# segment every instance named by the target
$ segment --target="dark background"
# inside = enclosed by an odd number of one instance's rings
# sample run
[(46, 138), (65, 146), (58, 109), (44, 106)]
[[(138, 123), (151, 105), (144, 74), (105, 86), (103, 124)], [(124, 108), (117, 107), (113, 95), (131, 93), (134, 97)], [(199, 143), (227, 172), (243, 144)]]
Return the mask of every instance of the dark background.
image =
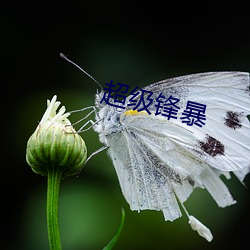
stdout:
[[(29, 137), (34, 131), (46, 108), (46, 99), (51, 99), (55, 93), (68, 111), (92, 105), (97, 85), (89, 78), (58, 56), (62, 51), (103, 84), (112, 81), (142, 87), (156, 81), (179, 75), (210, 71), (230, 70), (249, 71), (250, 65), (249, 21), (248, 6), (234, 2), (219, 6), (216, 1), (189, 3), (184, 5), (180, 2), (145, 2), (125, 1), (79, 2), (41, 1), (40, 3), (19, 1), (1, 5), (1, 78), (2, 96), (1, 100), (2, 114), (1, 130), (3, 138), (2, 143), (2, 204), (1, 243), (4, 249), (48, 249), (45, 208), (46, 204), (46, 178), (33, 173), (25, 160), (26, 144)], [(225, 249), (233, 245), (241, 249), (248, 249), (247, 242), (249, 235), (249, 189), (240, 184), (235, 177), (225, 181), (238, 202), (233, 206), (223, 209), (218, 207), (205, 190), (196, 190), (185, 204), (189, 212), (198, 218), (211, 229), (214, 239), (210, 244), (190, 229), (185, 216), (173, 222), (165, 222), (161, 212), (153, 211), (132, 212), (122, 196), (114, 168), (104, 151), (89, 161), (79, 177), (71, 177), (62, 181), (60, 195), (60, 224), (63, 250), (100, 249), (110, 240), (120, 222), (121, 206), (125, 208), (126, 216), (125, 225), (120, 238), (114, 249)], [(89, 154), (101, 146), (95, 133), (90, 131), (82, 135), (87, 145)], [(72, 116), (72, 122), (80, 118), (83, 114)], [(250, 186), (249, 176), (245, 180), (246, 186)]]

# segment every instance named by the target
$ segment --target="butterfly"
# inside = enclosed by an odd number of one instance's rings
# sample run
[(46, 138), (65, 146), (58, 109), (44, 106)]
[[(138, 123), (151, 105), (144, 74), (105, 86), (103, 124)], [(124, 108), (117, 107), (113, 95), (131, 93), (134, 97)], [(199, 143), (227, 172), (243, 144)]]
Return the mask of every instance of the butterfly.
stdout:
[[(224, 175), (228, 179), (232, 173), (242, 182), (250, 170), (250, 122), (247, 117), (250, 113), (250, 91), (249, 74), (244, 72), (206, 72), (172, 78), (154, 83), (143, 88), (147, 93), (153, 93), (150, 97), (155, 100), (160, 95), (167, 97), (172, 96), (179, 100), (178, 104), (179, 110), (176, 119), (169, 119), (165, 116), (155, 115), (157, 107), (154, 103), (148, 107), (148, 112), (143, 111), (143, 106), (138, 106), (135, 111), (130, 102), (126, 102), (125, 109), (118, 108), (101, 101), (105, 93), (103, 89), (96, 94), (94, 111), (96, 115), (95, 122), (92, 122), (93, 128), (99, 135), (99, 140), (106, 148), (116, 170), (122, 192), (131, 209), (139, 211), (148, 209), (162, 211), (166, 221), (173, 221), (183, 215), (179, 206), (182, 206), (189, 219), (190, 226), (210, 242), (213, 237), (210, 230), (187, 211), (183, 203), (187, 200), (195, 188), (203, 188), (208, 191), (219, 207), (225, 207), (236, 203), (227, 187), (220, 177)], [(187, 101), (193, 101), (206, 105), (205, 117), (202, 126), (189, 125), (180, 117), (186, 107)], [(138, 101), (142, 98), (142, 94), (129, 96), (128, 100)]]
[[(97, 122), (93, 128), (99, 135), (100, 141), (108, 147), (108, 153), (114, 165), (124, 197), (130, 205), (131, 210), (161, 210), (166, 220), (173, 221), (181, 216), (181, 211), (178, 202), (184, 203), (196, 187), (205, 188), (221, 208), (236, 203), (220, 176), (225, 175), (228, 179), (231, 173), (235, 174), (241, 182), (250, 170), (250, 124), (247, 116), (250, 112), (250, 89), (248, 73), (236, 72), (209, 72), (178, 77), (165, 80), (146, 86), (144, 90), (153, 92), (153, 98), (162, 94), (166, 96), (174, 96), (180, 99), (179, 106), (183, 110), (187, 101), (192, 100), (206, 105), (206, 121), (204, 126), (188, 126), (179, 119), (168, 120), (163, 116), (154, 115), (156, 107), (152, 105), (148, 108), (152, 114), (144, 112), (131, 112), (132, 108), (128, 104), (124, 110), (105, 104), (99, 104), (104, 92), (97, 93), (95, 102), (97, 111), (96, 116)], [(140, 96), (134, 99), (139, 100)]]

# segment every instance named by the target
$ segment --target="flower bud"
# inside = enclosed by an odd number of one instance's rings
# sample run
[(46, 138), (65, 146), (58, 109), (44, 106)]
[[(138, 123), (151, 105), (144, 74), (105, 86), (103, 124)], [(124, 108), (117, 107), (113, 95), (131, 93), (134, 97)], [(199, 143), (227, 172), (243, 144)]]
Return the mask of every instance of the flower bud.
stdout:
[(84, 142), (80, 135), (76, 133), (70, 122), (67, 118), (71, 113), (65, 113), (66, 109), (63, 105), (57, 114), (56, 112), (61, 102), (56, 101), (57, 96), (54, 96), (51, 101), (47, 100), (47, 109), (44, 114), (41, 121), (34, 132), (29, 139), (27, 145), (26, 158), (27, 162), (35, 173), (47, 176), (48, 172), (50, 168), (59, 168), (56, 170), (62, 171), (62, 177), (65, 177), (77, 174), (83, 165), (87, 157), (87, 150)]

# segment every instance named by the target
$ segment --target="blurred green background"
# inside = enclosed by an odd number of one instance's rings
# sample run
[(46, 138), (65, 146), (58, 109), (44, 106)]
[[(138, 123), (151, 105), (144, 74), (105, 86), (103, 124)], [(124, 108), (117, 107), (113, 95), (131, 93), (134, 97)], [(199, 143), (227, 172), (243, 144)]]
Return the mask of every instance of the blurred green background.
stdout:
[[(171, 77), (186, 74), (209, 71), (230, 70), (249, 71), (250, 67), (249, 19), (247, 9), (234, 3), (222, 6), (209, 1), (209, 5), (196, 6), (168, 3), (123, 1), (103, 2), (46, 1), (36, 2), (15, 1), (10, 3), (2, 3), (1, 12), (1, 32), (2, 132), (3, 136), (2, 145), (2, 218), (1, 249), (47, 250), (48, 246), (46, 226), (46, 178), (34, 174), (25, 161), (26, 144), (29, 137), (34, 131), (46, 108), (46, 100), (56, 94), (68, 111), (92, 105), (97, 86), (93, 81), (58, 56), (61, 51), (66, 54), (103, 84), (112, 81), (142, 87), (151, 83)], [(105, 151), (90, 159), (79, 177), (70, 177), (62, 181), (60, 193), (60, 225), (63, 250), (102, 249), (111, 238), (119, 224), (122, 206), (126, 213), (125, 224), (121, 235), (114, 249), (225, 249), (235, 244), (239, 249), (248, 249), (249, 225), (249, 189), (240, 184), (234, 177), (226, 182), (237, 201), (236, 205), (223, 209), (218, 207), (205, 190), (196, 190), (186, 203), (187, 210), (210, 228), (215, 238), (209, 243), (192, 231), (185, 216), (173, 222), (165, 222), (161, 212), (153, 211), (132, 212), (122, 196), (114, 168)], [(82, 134), (87, 146), (89, 154), (102, 146), (93, 130)], [(71, 117), (71, 121), (76, 121), (84, 114), (76, 114)], [(250, 176), (245, 180), (246, 186), (250, 187)]]

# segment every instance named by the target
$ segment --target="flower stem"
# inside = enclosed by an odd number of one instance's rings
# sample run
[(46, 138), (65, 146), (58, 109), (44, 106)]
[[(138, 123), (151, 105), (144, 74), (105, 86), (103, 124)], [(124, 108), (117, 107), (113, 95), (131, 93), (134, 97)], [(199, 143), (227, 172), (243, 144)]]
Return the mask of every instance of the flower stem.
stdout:
[(48, 235), (50, 250), (61, 250), (60, 234), (59, 227), (59, 210), (58, 212), (59, 204), (59, 194), (60, 182), (62, 174), (63, 171), (59, 168), (54, 166), (53, 168), (49, 167), (48, 170), (47, 194), (47, 223)]

